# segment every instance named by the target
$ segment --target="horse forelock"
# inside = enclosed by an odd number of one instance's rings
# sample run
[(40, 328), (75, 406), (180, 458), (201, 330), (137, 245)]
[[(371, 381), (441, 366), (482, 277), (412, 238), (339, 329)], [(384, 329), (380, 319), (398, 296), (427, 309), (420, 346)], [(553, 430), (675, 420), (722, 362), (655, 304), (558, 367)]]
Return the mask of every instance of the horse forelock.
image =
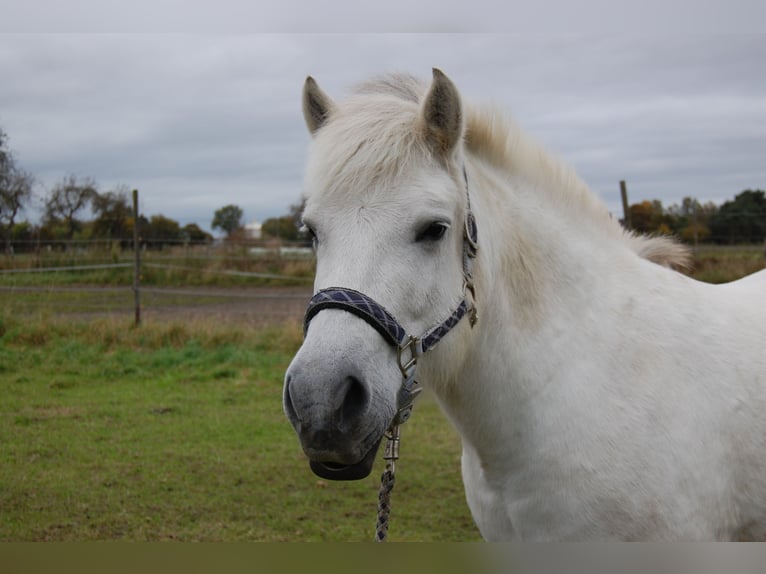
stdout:
[(419, 118), (419, 95), (416, 91), (414, 79), (402, 75), (400, 83), (393, 77), (360, 85), (352, 94), (339, 105), (335, 113), (315, 138), (314, 147), (318, 169), (313, 169), (310, 161), (307, 176), (315, 178), (314, 185), (329, 192), (342, 193), (361, 193), (376, 188), (387, 187), (417, 162), (421, 161), (428, 155), (417, 129)]
[(358, 84), (354, 90), (355, 94), (387, 94), (412, 103), (420, 103), (428, 88), (420, 79), (412, 75), (395, 73), (377, 77), (362, 83)]

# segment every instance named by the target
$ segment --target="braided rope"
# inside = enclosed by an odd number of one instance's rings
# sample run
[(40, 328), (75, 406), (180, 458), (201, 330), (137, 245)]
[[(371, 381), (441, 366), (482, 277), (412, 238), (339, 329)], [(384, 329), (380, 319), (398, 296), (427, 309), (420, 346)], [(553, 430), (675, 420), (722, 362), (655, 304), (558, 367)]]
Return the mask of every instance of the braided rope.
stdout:
[(394, 487), (395, 479), (395, 462), (399, 456), (399, 450), (400, 432), (398, 424), (393, 424), (386, 436), (387, 440), (384, 457), (386, 461), (385, 469), (381, 476), (381, 484), (378, 499), (378, 512), (375, 536), (375, 542), (385, 542), (388, 534), (390, 512), (391, 508), (391, 494)]
[(395, 480), (395, 475), (393, 471), (390, 467), (390, 463), (387, 463), (386, 468), (381, 476), (381, 485), (379, 493), (378, 508), (378, 515), (375, 536), (375, 542), (385, 542), (387, 538), (391, 506), (390, 505), (391, 493), (393, 489)]

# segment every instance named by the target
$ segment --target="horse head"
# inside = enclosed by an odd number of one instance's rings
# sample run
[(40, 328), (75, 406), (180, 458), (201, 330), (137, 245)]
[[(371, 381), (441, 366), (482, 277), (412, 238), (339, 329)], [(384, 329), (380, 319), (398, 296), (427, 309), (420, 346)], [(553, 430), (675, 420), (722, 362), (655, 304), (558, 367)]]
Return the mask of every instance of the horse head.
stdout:
[[(418, 362), (418, 378), (425, 383), (433, 369), (452, 369), (463, 356), (461, 341), (470, 330), (460, 318), (473, 312), (471, 260), (475, 254), (476, 230), (471, 213), (462, 158), (463, 120), (460, 97), (451, 80), (435, 69), (431, 86), (424, 88), (413, 80), (364, 88), (341, 104), (336, 104), (310, 77), (305, 81), (302, 110), (313, 140), (306, 173), (306, 203), (302, 221), (314, 240), (317, 258), (314, 298), (307, 311), (304, 342), (287, 370), (283, 391), (284, 409), (316, 474), (331, 479), (357, 479), (369, 475), (383, 434), (400, 417), (415, 393), (414, 372)], [(444, 337), (449, 341), (419, 361), (421, 355)]]

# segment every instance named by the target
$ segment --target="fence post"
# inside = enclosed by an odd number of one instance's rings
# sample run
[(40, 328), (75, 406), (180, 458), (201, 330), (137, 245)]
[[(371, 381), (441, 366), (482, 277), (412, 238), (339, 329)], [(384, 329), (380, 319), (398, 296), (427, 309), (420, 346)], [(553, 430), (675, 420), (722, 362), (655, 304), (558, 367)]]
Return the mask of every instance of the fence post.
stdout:
[(139, 327), (141, 319), (140, 294), (140, 256), (139, 233), (139, 219), (138, 196), (138, 190), (134, 189), (132, 193), (133, 205), (133, 218), (134, 222), (133, 235), (134, 259), (134, 267), (133, 284), (135, 311), (135, 326)]
[(42, 267), (40, 256), (41, 245), (40, 244), (40, 228), (37, 226), (35, 234), (35, 267), (38, 268)]
[(627, 194), (626, 183), (624, 180), (620, 180), (620, 185), (624, 216), (623, 224), (625, 228), (629, 230), (632, 229), (631, 215), (629, 207)]
[(697, 208), (699, 203), (695, 200), (693, 200), (692, 205), (693, 210), (694, 240), (694, 255), (695, 257), (699, 255), (699, 234), (698, 213)]

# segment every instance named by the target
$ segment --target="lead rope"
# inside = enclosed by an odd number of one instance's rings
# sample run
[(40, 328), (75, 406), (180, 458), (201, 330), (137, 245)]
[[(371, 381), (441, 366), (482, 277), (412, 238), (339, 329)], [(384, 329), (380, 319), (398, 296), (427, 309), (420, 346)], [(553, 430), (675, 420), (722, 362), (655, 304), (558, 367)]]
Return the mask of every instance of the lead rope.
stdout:
[(400, 430), (398, 424), (393, 424), (386, 435), (387, 440), (384, 455), (384, 459), (386, 463), (385, 469), (381, 476), (381, 483), (378, 500), (378, 512), (375, 536), (375, 542), (385, 542), (387, 538), (389, 523), (391, 493), (394, 487), (395, 479), (395, 462), (399, 456)]

